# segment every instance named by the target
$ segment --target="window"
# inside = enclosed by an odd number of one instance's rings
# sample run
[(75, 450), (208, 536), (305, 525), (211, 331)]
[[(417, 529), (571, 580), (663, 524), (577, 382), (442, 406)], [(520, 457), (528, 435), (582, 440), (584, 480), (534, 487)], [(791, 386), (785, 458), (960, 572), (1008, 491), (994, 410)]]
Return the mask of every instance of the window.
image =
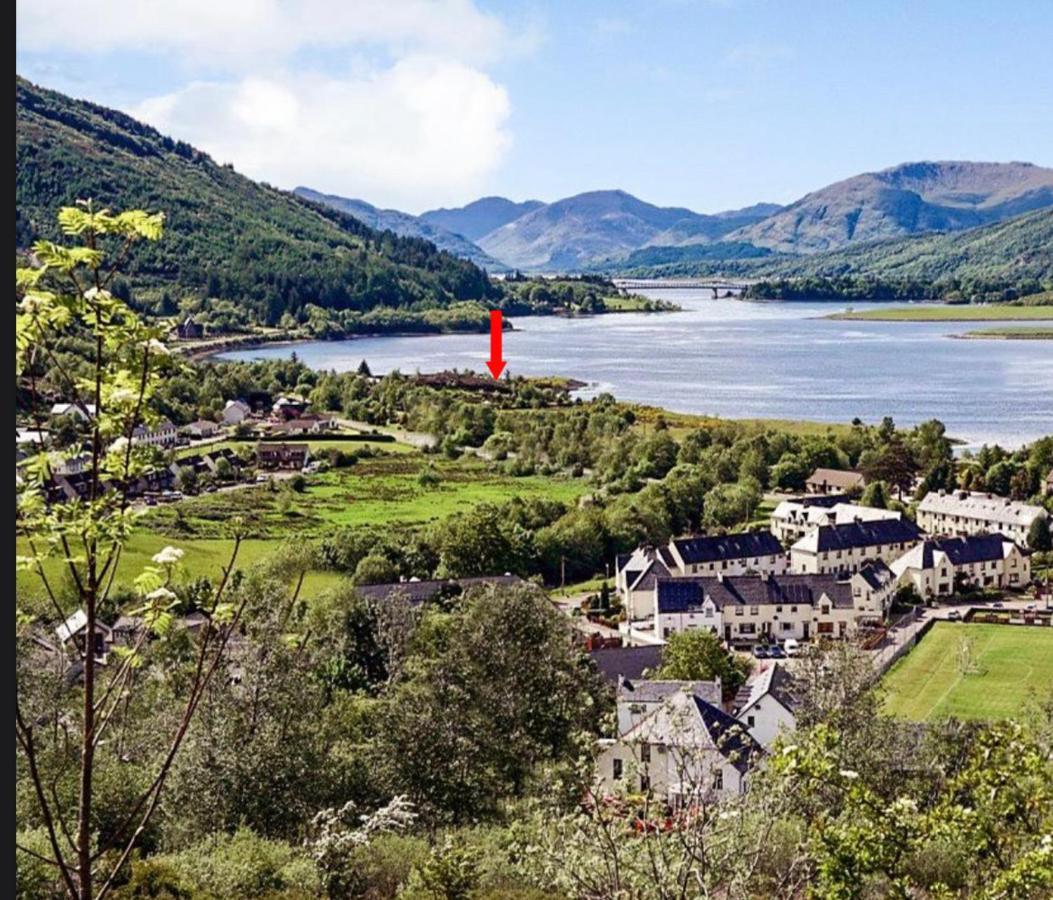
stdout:
[(754, 623), (744, 623), (739, 626), (739, 634), (754, 634), (756, 630)]
[(723, 790), (723, 774), (722, 770), (717, 770), (714, 776), (713, 785), (714, 789), (718, 791)]
[(737, 616), (741, 616), (744, 614), (743, 607), (739, 606), (738, 605), (735, 609), (735, 615)]
[(797, 613), (798, 609), (797, 605), (792, 605), (790, 611), (793, 613)]
[(642, 763), (649, 763), (651, 760), (651, 748), (649, 744), (645, 743), (640, 746), (640, 758)]
[(751, 715), (747, 717), (747, 724), (749, 728), (753, 728), (755, 725), (755, 717)]
[(619, 757), (612, 760), (612, 774), (614, 780), (621, 780), (623, 776), (623, 762)]
[(821, 606), (821, 613), (824, 615), (828, 615), (830, 612), (830, 606), (826, 604)]
[(792, 622), (782, 622), (782, 631), (792, 631), (794, 626)]
[(776, 612), (782, 613), (783, 609), (782, 605), (777, 605), (776, 608)]
[(704, 613), (705, 617), (712, 618), (713, 614), (713, 609), (710, 607), (706, 607)]
[(650, 778), (647, 776), (640, 776), (640, 792), (645, 793), (649, 791), (651, 786)]
[(750, 615), (755, 616), (759, 615), (759, 606), (750, 606)]

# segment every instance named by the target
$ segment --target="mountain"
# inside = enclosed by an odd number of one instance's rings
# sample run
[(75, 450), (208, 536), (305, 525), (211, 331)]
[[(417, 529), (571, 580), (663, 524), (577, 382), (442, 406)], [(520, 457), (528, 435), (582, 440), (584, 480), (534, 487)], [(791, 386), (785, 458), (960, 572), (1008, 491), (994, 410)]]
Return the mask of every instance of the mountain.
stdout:
[(954, 231), (978, 227), (1035, 209), (1053, 205), (1053, 170), (1026, 163), (951, 162), (910, 162), (878, 172), (862, 174), (817, 190), (761, 221), (732, 232), (727, 239), (761, 246), (785, 253), (812, 253), (835, 249), (852, 244), (931, 231)]
[(294, 194), (305, 199), (328, 206), (350, 215), (374, 229), (381, 231), (388, 230), (400, 236), (420, 238), (430, 241), (440, 249), (493, 271), (504, 271), (508, 268), (487, 254), (468, 239), (410, 214), (391, 209), (380, 209), (362, 200), (346, 198), (337, 195), (325, 194), (303, 186), (293, 189)]
[(379, 306), (444, 305), (457, 300), (490, 298), (499, 290), (476, 265), (440, 251), (428, 241), (375, 231), (349, 215), (250, 180), (184, 142), (174, 140), (122, 113), (47, 90), (16, 77), (16, 246), (25, 249), (37, 238), (60, 238), (55, 219), (58, 208), (85, 197), (113, 210), (139, 207), (167, 214), (165, 239), (138, 247), (127, 270), (138, 302), (165, 302), (169, 307), (184, 294), (206, 295), (235, 301), (260, 322), (276, 323), (285, 312), (300, 313), (308, 303), (335, 309), (366, 310)]
[(460, 235), (471, 241), (475, 241), (511, 221), (544, 205), (541, 201), (531, 200), (518, 203), (502, 197), (490, 196), (472, 202), (463, 207), (450, 209), (442, 208), (420, 214), (419, 219), (426, 223), (449, 232)]
[(664, 248), (665, 254), (676, 253), (675, 258), (640, 260), (641, 254), (655, 254), (663, 248), (638, 252), (628, 258), (637, 264), (622, 266), (620, 273), (640, 277), (692, 277), (718, 274), (731, 277), (834, 278), (844, 276), (858, 276), (888, 281), (905, 280), (934, 283), (984, 281), (1018, 284), (1031, 281), (1053, 285), (1053, 208), (1045, 208), (965, 231), (937, 234), (933, 233), (854, 244), (843, 249), (796, 256), (774, 254), (763, 258), (749, 258), (743, 253), (737, 258), (687, 257), (684, 253), (701, 248)]
[(780, 211), (782, 207), (776, 204), (760, 203), (742, 209), (723, 212), (712, 215), (696, 215), (683, 219), (648, 241), (645, 247), (681, 247), (718, 242), (734, 231), (765, 219)]
[(738, 219), (735, 213), (707, 216), (680, 207), (657, 207), (620, 190), (607, 190), (584, 193), (541, 206), (501, 226), (478, 239), (477, 243), (488, 253), (517, 268), (538, 271), (578, 271), (599, 260), (619, 258), (654, 241), (660, 244), (698, 243), (717, 239), (764, 212), (751, 214), (744, 210)]

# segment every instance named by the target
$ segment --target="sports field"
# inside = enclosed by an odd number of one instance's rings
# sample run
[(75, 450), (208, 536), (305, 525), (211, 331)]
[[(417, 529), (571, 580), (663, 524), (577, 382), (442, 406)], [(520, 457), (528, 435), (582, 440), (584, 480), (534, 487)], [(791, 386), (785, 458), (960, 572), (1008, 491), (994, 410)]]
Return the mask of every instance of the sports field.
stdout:
[[(953, 717), (963, 720), (992, 720), (1018, 716), (1029, 698), (1047, 695), (1053, 690), (1053, 628), (937, 622), (917, 646), (893, 666), (883, 679), (882, 686), (887, 692), (885, 710), (893, 716), (914, 721), (925, 721)], [(963, 639), (970, 647), (963, 657), (962, 647)]]

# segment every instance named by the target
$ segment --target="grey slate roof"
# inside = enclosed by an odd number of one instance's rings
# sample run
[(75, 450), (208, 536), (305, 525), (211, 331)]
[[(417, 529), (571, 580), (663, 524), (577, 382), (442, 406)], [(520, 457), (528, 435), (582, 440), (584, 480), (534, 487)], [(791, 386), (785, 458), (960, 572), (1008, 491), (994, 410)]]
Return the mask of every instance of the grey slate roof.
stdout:
[(783, 554), (783, 549), (778, 539), (768, 531), (762, 531), (675, 539), (673, 543), (684, 562), (688, 564), (776, 555)]
[(751, 707), (765, 695), (769, 694), (788, 710), (793, 712), (799, 702), (793, 679), (784, 666), (773, 661), (770, 666), (753, 679), (742, 686), (736, 695), (734, 703), (734, 710), (737, 716)]
[(686, 690), (693, 695), (709, 703), (718, 705), (722, 702), (720, 682), (716, 681), (653, 681), (622, 678), (617, 685), (617, 698), (628, 702), (653, 703), (662, 702), (677, 691)]
[(632, 680), (640, 679), (645, 670), (655, 670), (661, 663), (661, 645), (649, 645), (648, 646), (603, 648), (590, 651), (589, 655), (606, 682), (616, 685), (620, 677)]
[(922, 534), (914, 522), (904, 519), (885, 519), (872, 521), (820, 526), (797, 542), (808, 549), (814, 549), (820, 552), (862, 548), (904, 542), (910, 543), (918, 540)]
[(833, 574), (783, 574), (781, 575), (729, 576), (721, 577), (701, 576), (682, 578), (659, 579), (657, 585), (657, 604), (659, 613), (687, 612), (700, 609), (707, 596), (718, 609), (737, 606), (801, 604), (816, 606), (824, 593), (834, 607), (853, 608), (851, 583)]

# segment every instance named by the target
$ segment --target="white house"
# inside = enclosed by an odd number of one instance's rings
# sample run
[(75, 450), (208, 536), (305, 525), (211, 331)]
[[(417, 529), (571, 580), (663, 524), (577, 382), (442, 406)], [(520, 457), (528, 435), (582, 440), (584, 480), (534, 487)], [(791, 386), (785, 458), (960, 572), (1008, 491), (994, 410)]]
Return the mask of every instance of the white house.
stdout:
[(183, 430), (189, 436), (198, 439), (212, 437), (219, 433), (219, 427), (217, 423), (209, 420), (200, 419), (186, 425)]
[(814, 636), (846, 637), (860, 625), (881, 621), (890, 606), (896, 583), (895, 575), (883, 562), (874, 561), (851, 575), (821, 574), (797, 574), (701, 577), (658, 579), (655, 591), (655, 634), (665, 640), (677, 632), (707, 627), (730, 645), (741, 646), (793, 639), (806, 640)]
[(89, 403), (83, 404), (83, 407), (74, 403), (56, 403), (51, 406), (50, 414), (52, 417), (65, 416), (71, 416), (82, 421), (88, 421), (90, 417), (95, 415), (96, 408), (94, 404)]
[(716, 706), (688, 690), (680, 689), (670, 694), (665, 700), (617, 738), (599, 741), (596, 763), (596, 791), (601, 796), (634, 793), (647, 794), (677, 809), (715, 801), (745, 792), (750, 769), (763, 756), (763, 750), (742, 724)]
[(819, 467), (806, 480), (806, 490), (811, 494), (831, 494), (852, 493), (861, 491), (865, 485), (865, 478), (859, 471), (831, 469)]
[(652, 617), (654, 613), (653, 598), (656, 579), (718, 574), (781, 573), (788, 569), (788, 558), (777, 538), (769, 532), (746, 532), (726, 535), (707, 535), (677, 538), (660, 548), (642, 547), (630, 554), (616, 558), (615, 584), (622, 596), (630, 621)]
[(166, 447), (175, 445), (178, 439), (178, 431), (175, 425), (169, 419), (163, 419), (151, 428), (138, 424), (132, 431), (132, 441), (154, 446)]
[(889, 563), (900, 556), (920, 539), (921, 533), (914, 523), (905, 519), (882, 519), (882, 520), (818, 526), (792, 545), (790, 552), (791, 571), (820, 574), (833, 573), (847, 574), (857, 571), (869, 561), (880, 560)]
[(933, 535), (969, 535), (999, 533), (1025, 547), (1030, 527), (1037, 518), (1048, 518), (1048, 512), (1041, 507), (1027, 504), (993, 494), (961, 491), (948, 492), (928, 492), (917, 507), (917, 522), (920, 527)]
[(770, 530), (781, 542), (793, 542), (804, 536), (814, 528), (823, 525), (840, 525), (856, 522), (866, 522), (902, 518), (901, 513), (895, 511), (863, 506), (842, 501), (831, 504), (824, 503), (826, 497), (819, 496), (814, 498), (803, 498), (781, 501), (772, 513)]
[(796, 726), (796, 710), (798, 702), (792, 677), (784, 666), (773, 660), (741, 688), (735, 698), (734, 714), (746, 727), (751, 735), (765, 750), (769, 750), (777, 737), (792, 732)]
[(251, 414), (251, 408), (248, 404), (241, 400), (228, 400), (221, 415), (221, 417), (224, 425), (235, 425), (239, 424)]
[(913, 587), (922, 598), (946, 596), (953, 594), (959, 585), (1000, 588), (1025, 586), (1031, 581), (1030, 554), (1013, 541), (999, 534), (927, 539), (890, 564), (899, 584)]
[(712, 681), (685, 681), (630, 679), (620, 677), (616, 691), (617, 733), (624, 736), (676, 692), (684, 691), (718, 707), (722, 705), (722, 686), (719, 678)]

